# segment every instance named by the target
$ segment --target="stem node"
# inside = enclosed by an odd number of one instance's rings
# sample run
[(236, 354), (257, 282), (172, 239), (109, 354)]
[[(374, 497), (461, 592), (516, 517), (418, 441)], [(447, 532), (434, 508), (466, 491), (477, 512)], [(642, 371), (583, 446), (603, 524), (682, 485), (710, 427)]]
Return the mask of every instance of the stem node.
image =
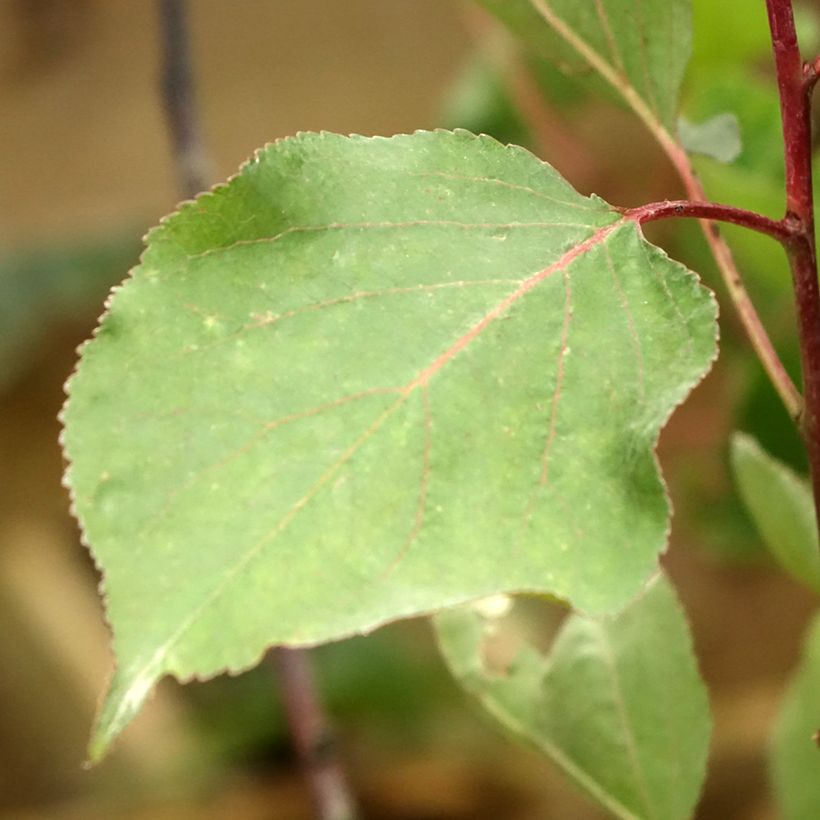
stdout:
[(820, 58), (805, 63), (799, 48), (791, 0), (766, 0), (778, 84), (783, 132), (786, 179), (786, 215), (782, 221), (792, 232), (791, 240), (784, 244), (792, 272), (796, 305), (804, 391), (804, 400), (799, 418), (799, 425), (807, 451), (812, 479), (816, 512), (820, 526), (820, 290), (817, 272), (812, 170), (811, 90), (817, 81)]

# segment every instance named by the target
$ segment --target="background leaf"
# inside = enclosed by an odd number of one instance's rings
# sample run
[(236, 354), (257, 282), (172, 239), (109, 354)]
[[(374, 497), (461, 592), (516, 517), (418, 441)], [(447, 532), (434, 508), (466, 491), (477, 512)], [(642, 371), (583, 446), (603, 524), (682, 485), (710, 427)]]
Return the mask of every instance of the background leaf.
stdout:
[(815, 732), (820, 732), (820, 616), (816, 616), (807, 634), (802, 660), (783, 702), (774, 732), (771, 759), (776, 795), (784, 820), (815, 820), (820, 804), (820, 750)]
[(820, 592), (820, 549), (818, 545), (817, 525), (811, 489), (805, 481), (785, 465), (772, 458), (749, 436), (736, 432), (731, 441), (732, 467), (740, 494), (770, 551), (784, 569), (816, 592)]
[(29, 366), (42, 339), (56, 322), (67, 322), (104, 297), (105, 293), (138, 255), (138, 243), (131, 239), (115, 237), (103, 241), (93, 240), (63, 245), (28, 247), (0, 253), (0, 391), (5, 389)]
[(731, 163), (741, 155), (742, 147), (739, 124), (734, 114), (728, 113), (722, 113), (702, 122), (694, 123), (683, 117), (679, 118), (679, 131), (681, 142), (687, 152), (709, 157), (721, 163)]
[(659, 577), (644, 594), (613, 619), (595, 619), (573, 614), (564, 624), (546, 657), (528, 645), (521, 648), (507, 669), (489, 670), (486, 644), (497, 628), (497, 622), (468, 607), (437, 614), (435, 622), (442, 650), (454, 676), (505, 726), (536, 745), (596, 800), (617, 817), (680, 820), (691, 817), (704, 779), (711, 723), (706, 692), (699, 677), (685, 616), (667, 580)]
[(250, 667), (270, 643), (313, 644), (371, 629), (386, 622), (505, 590), (548, 591), (594, 613), (618, 609), (638, 591), (666, 543), (668, 504), (652, 451), (661, 425), (708, 367), (715, 350), (715, 303), (692, 275), (642, 239), (638, 228), (599, 199), (582, 197), (530, 153), (465, 133), (435, 132), (386, 139), (307, 134), (277, 143), (260, 152), (230, 184), (190, 203), (151, 234), (141, 265), (110, 301), (109, 310), (70, 384), (64, 438), (76, 511), (103, 572), (118, 664), (92, 753), (96, 756), (133, 715), (157, 678), (168, 671), (183, 679)]
[(537, 54), (572, 74), (588, 73), (592, 65), (620, 93), (635, 94), (652, 118), (671, 133), (675, 133), (678, 111), (678, 97), (691, 50), (691, 10), (689, 0), (598, 0), (594, 3), (574, 0), (479, 0), (482, 5), (498, 17)]

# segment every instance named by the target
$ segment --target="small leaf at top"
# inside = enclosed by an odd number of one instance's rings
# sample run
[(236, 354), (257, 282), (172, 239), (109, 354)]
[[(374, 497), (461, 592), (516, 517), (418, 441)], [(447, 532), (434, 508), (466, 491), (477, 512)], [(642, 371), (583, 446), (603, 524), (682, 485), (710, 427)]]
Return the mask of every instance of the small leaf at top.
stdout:
[(770, 755), (770, 760), (778, 807), (784, 820), (816, 820), (820, 812), (820, 751), (817, 740), (820, 727), (820, 616), (816, 616), (807, 633), (799, 666), (785, 695), (775, 726)]
[(674, 134), (678, 115), (679, 94), (691, 50), (691, 2), (686, 0), (477, 0), (503, 21), (531, 50), (572, 74), (596, 71), (633, 108), (640, 107), (643, 116)]
[(725, 164), (730, 164), (740, 156), (742, 149), (739, 122), (733, 113), (721, 113), (701, 123), (694, 123), (682, 116), (679, 120), (678, 127), (680, 139), (687, 152), (708, 157)]
[(686, 619), (668, 581), (659, 577), (646, 592), (615, 618), (594, 619), (573, 614), (564, 624), (546, 657), (525, 643), (506, 669), (494, 670), (488, 665), (490, 643), (499, 627), (496, 620), (469, 606), (438, 614), (434, 620), (442, 651), (455, 677), (498, 721), (548, 755), (569, 777), (615, 817), (633, 820), (686, 820), (692, 816), (705, 775), (711, 722), (706, 691), (698, 672)]
[(797, 475), (789, 468), (767, 454), (751, 436), (736, 432), (731, 441), (731, 463), (740, 494), (771, 554), (786, 571), (816, 592), (820, 592), (820, 552), (812, 493), (806, 481)]
[(463, 132), (420, 133), (388, 139), (305, 134), (267, 146), (229, 183), (187, 204), (150, 234), (141, 264), (112, 296), (95, 339), (85, 346), (64, 413), (64, 440), (75, 509), (102, 572), (118, 665), (91, 750), (97, 757), (134, 714), (157, 679), (168, 672), (182, 679), (247, 668), (272, 644), (308, 645), (366, 631), (386, 622), (508, 590), (551, 592), (592, 613), (623, 607), (654, 570), (668, 532), (668, 504), (653, 452), (660, 427), (709, 366), (716, 350), (715, 302), (692, 274), (644, 240), (637, 225), (597, 198), (581, 197), (551, 168), (527, 152)]

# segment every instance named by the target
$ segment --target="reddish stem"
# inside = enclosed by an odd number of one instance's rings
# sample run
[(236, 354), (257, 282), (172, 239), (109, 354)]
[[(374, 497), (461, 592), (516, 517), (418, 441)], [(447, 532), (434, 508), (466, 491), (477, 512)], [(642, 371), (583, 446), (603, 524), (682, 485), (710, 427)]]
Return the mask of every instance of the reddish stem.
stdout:
[(653, 203), (627, 209), (619, 209), (624, 216), (634, 220), (641, 224), (667, 218), (686, 217), (732, 223), (765, 234), (785, 244), (791, 242), (795, 236), (795, 227), (789, 220), (773, 220), (758, 213), (730, 206), (704, 201), (678, 200)]
[(786, 215), (783, 222), (793, 226), (794, 234), (786, 246), (794, 283), (804, 388), (804, 406), (801, 418), (801, 428), (810, 462), (816, 510), (820, 524), (820, 368), (820, 291), (818, 287), (813, 205), (811, 121), (811, 92), (817, 78), (817, 60), (804, 64), (800, 51), (795, 27), (791, 0), (766, 0), (778, 83), (783, 130), (786, 178)]

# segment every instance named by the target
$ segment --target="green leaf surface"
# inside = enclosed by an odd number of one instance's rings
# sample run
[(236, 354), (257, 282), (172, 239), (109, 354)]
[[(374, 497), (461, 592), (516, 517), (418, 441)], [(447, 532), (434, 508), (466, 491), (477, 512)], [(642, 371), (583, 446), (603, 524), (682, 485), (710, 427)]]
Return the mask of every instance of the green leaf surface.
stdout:
[(658, 123), (671, 133), (675, 133), (678, 111), (678, 97), (691, 50), (691, 0), (524, 0), (478, 0), (481, 4), (500, 19), (533, 51), (571, 74), (589, 73), (590, 66), (633, 107), (637, 104), (648, 118)]
[(740, 494), (769, 550), (783, 568), (797, 579), (815, 591), (820, 593), (820, 551), (812, 492), (807, 482), (785, 465), (768, 455), (752, 437), (736, 432), (731, 441), (731, 463)]
[(488, 662), (489, 643), (498, 629), (497, 620), (483, 616), (476, 606), (438, 614), (434, 619), (443, 653), (454, 675), (498, 721), (543, 751), (577, 784), (616, 817), (645, 820), (683, 820), (692, 816), (705, 774), (711, 723), (706, 690), (699, 676), (686, 619), (669, 583), (659, 576), (647, 591), (614, 619), (599, 619), (574, 614), (564, 623), (547, 656), (525, 644), (506, 669), (493, 669)]
[(783, 820), (816, 820), (820, 812), (820, 616), (816, 616), (807, 634), (799, 667), (783, 701), (774, 732), (770, 758), (777, 800)]
[(506, 590), (550, 592), (591, 613), (623, 607), (653, 571), (667, 536), (668, 504), (653, 452), (660, 427), (710, 365), (716, 344), (715, 301), (691, 273), (644, 240), (637, 225), (601, 200), (579, 196), (554, 170), (525, 151), (462, 132), (420, 133), (387, 139), (304, 134), (263, 149), (230, 183), (185, 205), (151, 234), (141, 264), (113, 295), (95, 339), (84, 348), (64, 412), (64, 441), (76, 511), (102, 572), (118, 664), (91, 753), (97, 757), (134, 714), (157, 679), (168, 672), (182, 679), (248, 668), (270, 644), (308, 645), (370, 630), (381, 624)]
[(739, 124), (737, 119), (732, 113), (722, 113), (705, 121), (697, 123), (690, 121), (684, 117), (679, 118), (679, 133), (682, 144), (687, 152), (712, 158), (719, 162), (728, 164), (733, 162), (740, 156), (742, 149)]

